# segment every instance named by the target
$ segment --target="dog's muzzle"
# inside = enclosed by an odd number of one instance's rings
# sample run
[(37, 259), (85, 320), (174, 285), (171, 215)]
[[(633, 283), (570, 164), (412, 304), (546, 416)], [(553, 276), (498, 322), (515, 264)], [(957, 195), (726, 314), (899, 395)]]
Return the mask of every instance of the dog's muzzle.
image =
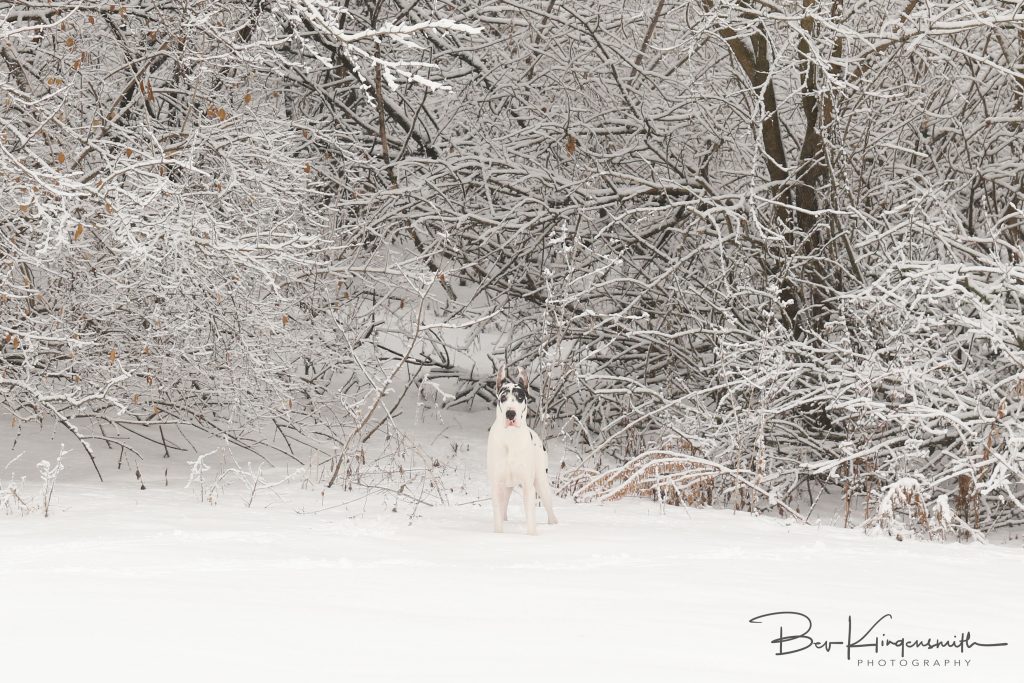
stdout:
[(512, 410), (507, 410), (505, 414), (506, 419), (511, 422), (515, 420), (516, 416), (516, 412)]

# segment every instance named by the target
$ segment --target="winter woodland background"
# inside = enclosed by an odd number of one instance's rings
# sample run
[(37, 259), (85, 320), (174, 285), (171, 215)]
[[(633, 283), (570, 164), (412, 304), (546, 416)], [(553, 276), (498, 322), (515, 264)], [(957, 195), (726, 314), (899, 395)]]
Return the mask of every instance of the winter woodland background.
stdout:
[[(562, 495), (582, 500), (646, 494), (670, 503), (733, 507), (803, 518), (822, 495), (840, 496), (843, 524), (902, 529), (928, 537), (978, 537), (1024, 518), (1021, 404), (1024, 399), (1024, 3), (997, 0), (680, 0), (528, 2), (249, 0), (88, 3), (14, 0), (0, 7), (0, 399), (14, 429), (33, 422), (60, 423), (82, 459), (112, 448), (144, 487), (165, 468), (141, 449), (157, 447), (174, 460), (197, 458), (178, 435), (206, 433), (276, 461), (296, 460), (313, 486), (434, 487), (432, 469), (396, 416), (406, 406), (486, 409), (496, 367), (522, 365), (531, 371), (537, 429), (568, 448), (552, 469)], [(3, 504), (15, 510), (13, 478)]]

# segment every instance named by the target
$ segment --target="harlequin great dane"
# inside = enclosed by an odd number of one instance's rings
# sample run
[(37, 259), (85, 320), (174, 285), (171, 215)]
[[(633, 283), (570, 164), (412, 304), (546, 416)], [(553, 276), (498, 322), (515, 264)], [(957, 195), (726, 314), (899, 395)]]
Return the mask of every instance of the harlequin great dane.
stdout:
[(487, 450), (487, 471), (491, 490), (495, 532), (502, 532), (510, 497), (515, 486), (521, 486), (528, 534), (536, 534), (536, 497), (538, 494), (548, 514), (548, 524), (557, 524), (557, 519), (552, 508), (552, 495), (547, 476), (548, 456), (539, 437), (526, 423), (527, 412), (528, 380), (525, 371), (520, 367), (516, 381), (507, 378), (504, 367), (497, 376), (496, 389), (497, 396), (495, 420), (489, 431)]

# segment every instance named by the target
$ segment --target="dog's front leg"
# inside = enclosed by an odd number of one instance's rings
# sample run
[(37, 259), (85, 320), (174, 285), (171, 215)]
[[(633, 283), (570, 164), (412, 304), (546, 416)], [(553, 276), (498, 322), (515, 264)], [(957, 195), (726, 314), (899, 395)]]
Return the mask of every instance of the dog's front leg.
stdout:
[(503, 512), (503, 520), (508, 522), (508, 508), (513, 489), (510, 487), (504, 487), (502, 491), (501, 508)]
[(527, 523), (527, 532), (532, 535), (536, 535), (536, 494), (534, 482), (526, 482), (523, 486), (523, 493), (524, 505), (526, 513)]
[(491, 488), (491, 492), (494, 526), (495, 533), (502, 533), (503, 529), (503, 522), (507, 517), (507, 501), (508, 497), (507, 488), (496, 482), (492, 482)]

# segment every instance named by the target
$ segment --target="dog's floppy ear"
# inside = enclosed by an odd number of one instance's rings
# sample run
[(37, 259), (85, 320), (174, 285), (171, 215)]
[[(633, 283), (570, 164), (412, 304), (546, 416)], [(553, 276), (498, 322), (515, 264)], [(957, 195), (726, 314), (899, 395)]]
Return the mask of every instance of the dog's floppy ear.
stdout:
[(524, 392), (529, 393), (529, 385), (527, 373), (523, 367), (519, 366), (518, 368), (517, 381), (523, 388)]
[(506, 369), (503, 365), (499, 371), (497, 377), (495, 390), (496, 394), (499, 392), (506, 379)]

